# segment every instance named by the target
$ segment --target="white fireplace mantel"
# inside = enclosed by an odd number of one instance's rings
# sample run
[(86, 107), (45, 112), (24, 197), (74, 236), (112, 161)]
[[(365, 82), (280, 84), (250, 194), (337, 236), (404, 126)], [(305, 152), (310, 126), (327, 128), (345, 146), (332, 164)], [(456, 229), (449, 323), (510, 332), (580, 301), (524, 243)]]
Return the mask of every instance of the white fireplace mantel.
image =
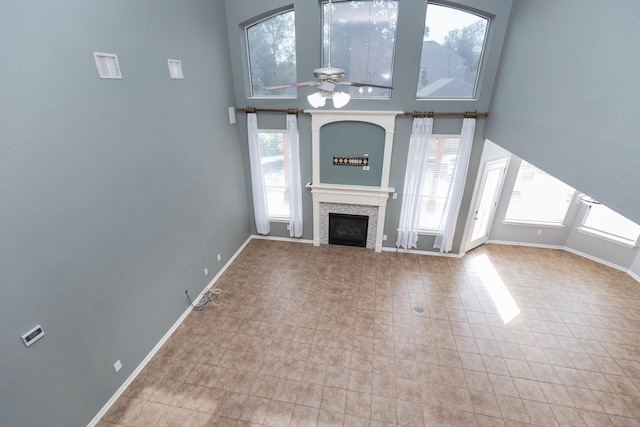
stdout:
[[(315, 110), (310, 112), (312, 116), (312, 174), (313, 182), (306, 185), (311, 191), (313, 199), (313, 244), (318, 247), (321, 243), (320, 220), (320, 203), (332, 203), (346, 205), (373, 206), (378, 208), (378, 213), (375, 225), (375, 252), (382, 252), (382, 245), (387, 201), (390, 193), (396, 192), (394, 188), (389, 186), (389, 179), (395, 123), (396, 116), (403, 113), (400, 111), (339, 111)], [(320, 178), (320, 128), (327, 124), (340, 121), (357, 121), (371, 123), (382, 127), (385, 131), (385, 138), (384, 153), (380, 186), (365, 186), (321, 183)]]

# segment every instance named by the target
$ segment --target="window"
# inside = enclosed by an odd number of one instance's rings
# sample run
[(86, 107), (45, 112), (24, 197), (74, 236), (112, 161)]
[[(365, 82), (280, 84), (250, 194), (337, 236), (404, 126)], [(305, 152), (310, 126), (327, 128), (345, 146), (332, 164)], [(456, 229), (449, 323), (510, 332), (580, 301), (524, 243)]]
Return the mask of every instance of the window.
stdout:
[(246, 28), (246, 35), (249, 65), (251, 96), (280, 97), (295, 97), (297, 93), (295, 88), (266, 91), (262, 88), (267, 86), (290, 83), (296, 81), (295, 24), (294, 11), (289, 11), (271, 17), (250, 26)]
[(489, 19), (460, 9), (429, 3), (427, 9), (424, 32), (418, 84), (416, 95), (418, 99), (433, 98), (460, 98), (467, 99), (474, 98), (487, 31)]
[(518, 173), (509, 204), (505, 217), (505, 223), (511, 223), (551, 226), (562, 226), (565, 217), (575, 193), (574, 189), (543, 171), (522, 160)]
[(607, 207), (600, 204), (590, 205), (581, 225), (577, 230), (634, 248), (640, 236), (640, 225), (637, 224)]
[(260, 130), (258, 134), (258, 141), (260, 149), (261, 168), (267, 201), (267, 205), (270, 219), (289, 219), (288, 169), (285, 165), (285, 161), (289, 156), (286, 131), (274, 130)]
[(419, 232), (434, 233), (441, 229), (440, 225), (449, 195), (449, 191), (452, 183), (456, 165), (460, 140), (458, 136), (432, 135), (428, 152), (428, 164), (427, 171), (423, 174), (419, 220)]
[[(328, 31), (329, 16), (328, 9), (328, 3), (324, 3), (323, 30), (323, 65), (329, 66), (329, 49), (331, 49), (331, 65), (345, 70), (346, 74), (345, 80), (382, 85), (391, 86), (398, 11), (398, 0), (368, 0), (366, 1), (341, 1), (333, 3), (331, 37), (331, 44), (329, 48)], [(346, 91), (354, 98), (390, 98), (390, 89), (342, 86), (341, 90)]]

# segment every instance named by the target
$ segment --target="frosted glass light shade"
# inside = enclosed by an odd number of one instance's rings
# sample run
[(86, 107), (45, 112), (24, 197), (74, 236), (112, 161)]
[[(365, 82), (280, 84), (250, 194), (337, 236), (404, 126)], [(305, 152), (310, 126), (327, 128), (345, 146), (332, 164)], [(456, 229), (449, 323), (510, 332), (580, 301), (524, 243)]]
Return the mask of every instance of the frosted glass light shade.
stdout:
[(325, 105), (326, 101), (326, 96), (321, 92), (316, 92), (306, 97), (308, 101), (314, 108), (316, 108), (321, 107)]
[(339, 91), (335, 91), (332, 96), (335, 109), (336, 108), (340, 108), (344, 106), (348, 103), (350, 99), (350, 95), (347, 93)]

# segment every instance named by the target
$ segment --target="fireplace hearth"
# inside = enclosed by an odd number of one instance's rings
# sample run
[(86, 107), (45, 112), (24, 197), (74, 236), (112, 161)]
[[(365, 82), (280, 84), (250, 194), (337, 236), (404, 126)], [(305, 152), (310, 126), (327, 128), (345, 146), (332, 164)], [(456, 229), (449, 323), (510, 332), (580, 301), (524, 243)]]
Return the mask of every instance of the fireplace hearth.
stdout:
[(334, 213), (329, 213), (329, 244), (352, 246), (361, 247), (366, 247), (369, 217), (365, 215), (358, 215)]

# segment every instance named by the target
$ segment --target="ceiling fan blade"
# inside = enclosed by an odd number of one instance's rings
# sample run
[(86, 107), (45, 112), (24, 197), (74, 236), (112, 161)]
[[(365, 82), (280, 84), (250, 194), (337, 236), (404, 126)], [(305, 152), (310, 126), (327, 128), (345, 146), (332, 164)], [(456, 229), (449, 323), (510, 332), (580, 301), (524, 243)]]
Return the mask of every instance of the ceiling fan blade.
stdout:
[(320, 83), (316, 81), (310, 81), (308, 82), (301, 82), (278, 85), (263, 87), (264, 90), (273, 90), (286, 88), (295, 87), (316, 86)]
[(374, 84), (355, 82), (345, 81), (341, 81), (337, 84), (358, 87), (372, 87), (386, 89), (393, 89), (393, 87), (391, 86), (378, 85)]

